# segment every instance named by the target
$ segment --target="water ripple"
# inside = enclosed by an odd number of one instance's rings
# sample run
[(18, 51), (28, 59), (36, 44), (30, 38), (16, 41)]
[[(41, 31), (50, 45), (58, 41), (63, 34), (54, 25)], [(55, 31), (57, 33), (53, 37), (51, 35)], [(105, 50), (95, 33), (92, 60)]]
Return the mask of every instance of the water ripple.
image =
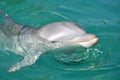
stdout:
[(84, 49), (82, 48), (81, 50), (81, 47), (77, 48), (68, 49), (60, 50), (56, 51), (55, 56), (55, 60), (59, 63), (63, 65), (64, 66), (60, 68), (60, 67), (58, 68), (69, 71), (81, 71), (92, 70), (98, 67), (99, 66), (100, 66), (103, 56), (103, 51), (102, 51), (98, 48), (99, 44), (98, 46), (93, 48)]

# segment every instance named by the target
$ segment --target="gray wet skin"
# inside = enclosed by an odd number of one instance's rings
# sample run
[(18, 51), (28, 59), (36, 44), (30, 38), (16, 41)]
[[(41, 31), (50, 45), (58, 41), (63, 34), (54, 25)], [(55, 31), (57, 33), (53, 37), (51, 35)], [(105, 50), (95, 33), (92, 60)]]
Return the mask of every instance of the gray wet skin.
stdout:
[(0, 13), (4, 15), (5, 19), (5, 21), (3, 25), (0, 25), (0, 49), (3, 50), (8, 50), (13, 52), (19, 55), (24, 56), (24, 59), (21, 61), (15, 64), (8, 69), (9, 72), (12, 72), (18, 70), (23, 67), (26, 66), (28, 66), (34, 64), (39, 58), (41, 54), (48, 50), (64, 47), (71, 46), (82, 46), (87, 48), (90, 47), (95, 44), (98, 40), (98, 38), (93, 34), (89, 34), (84, 31), (80, 26), (72, 22), (57, 22), (46, 25), (41, 28), (34, 28), (26, 27), (26, 26), (15, 23), (9, 16), (1, 11), (0, 12)]

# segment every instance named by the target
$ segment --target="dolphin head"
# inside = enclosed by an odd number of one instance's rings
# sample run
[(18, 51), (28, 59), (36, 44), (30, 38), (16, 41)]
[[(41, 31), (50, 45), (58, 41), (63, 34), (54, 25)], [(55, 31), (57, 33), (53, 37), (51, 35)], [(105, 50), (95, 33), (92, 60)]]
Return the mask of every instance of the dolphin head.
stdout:
[(68, 42), (74, 44), (72, 45), (76, 45), (80, 46), (79, 45), (87, 48), (93, 46), (96, 42), (97, 44), (98, 38), (97, 39), (96, 35), (92, 34), (89, 34), (84, 31), (80, 26), (74, 23), (70, 22), (54, 22), (56, 23), (52, 23), (45, 26), (37, 30), (37, 35), (45, 39), (46, 40), (48, 40), (50, 42)]

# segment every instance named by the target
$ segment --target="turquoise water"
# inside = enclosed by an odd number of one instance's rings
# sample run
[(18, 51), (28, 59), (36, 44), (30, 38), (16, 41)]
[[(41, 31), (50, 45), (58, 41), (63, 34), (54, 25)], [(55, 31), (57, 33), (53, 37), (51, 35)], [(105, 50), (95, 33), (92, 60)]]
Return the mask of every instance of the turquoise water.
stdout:
[[(60, 49), (46, 52), (47, 54), (42, 55), (40, 58), (34, 65), (25, 67), (18, 71), (11, 73), (7, 72), (8, 67), (17, 62), (23, 59), (23, 57), (14, 54), (10, 52), (0, 51), (0, 80), (120, 80), (120, 48), (120, 1), (118, 0), (0, 0), (0, 9), (1, 9), (7, 13), (18, 23), (30, 26), (39, 27), (40, 27), (46, 24), (58, 21), (72, 21), (81, 25), (87, 32), (95, 34), (99, 37), (99, 43), (94, 46), (88, 49), (81, 48), (65, 49)], [(0, 21), (2, 24), (3, 20), (3, 17), (4, 16), (0, 15)]]

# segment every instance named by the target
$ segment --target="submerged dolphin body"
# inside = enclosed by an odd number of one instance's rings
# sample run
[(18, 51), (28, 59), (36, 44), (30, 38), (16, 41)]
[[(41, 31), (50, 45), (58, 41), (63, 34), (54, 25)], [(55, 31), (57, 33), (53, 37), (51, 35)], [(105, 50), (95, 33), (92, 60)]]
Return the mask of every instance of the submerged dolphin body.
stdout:
[(11, 67), (10, 67), (8, 71), (10, 72), (18, 70), (22, 67), (34, 64), (38, 58), (39, 58), (42, 53), (48, 50), (64, 47), (71, 46), (77, 46), (90, 47), (95, 44), (98, 40), (98, 38), (93, 34), (87, 34), (81, 27), (76, 24), (72, 22), (58, 22), (52, 23), (42, 27), (43, 28), (34, 28), (26, 27), (26, 26), (15, 23), (7, 14), (5, 14), (1, 11), (5, 18), (5, 23), (2, 25), (0, 25), (0, 48), (3, 50), (8, 50), (20, 55), (24, 56), (24, 59), (22, 61), (15, 64)]

